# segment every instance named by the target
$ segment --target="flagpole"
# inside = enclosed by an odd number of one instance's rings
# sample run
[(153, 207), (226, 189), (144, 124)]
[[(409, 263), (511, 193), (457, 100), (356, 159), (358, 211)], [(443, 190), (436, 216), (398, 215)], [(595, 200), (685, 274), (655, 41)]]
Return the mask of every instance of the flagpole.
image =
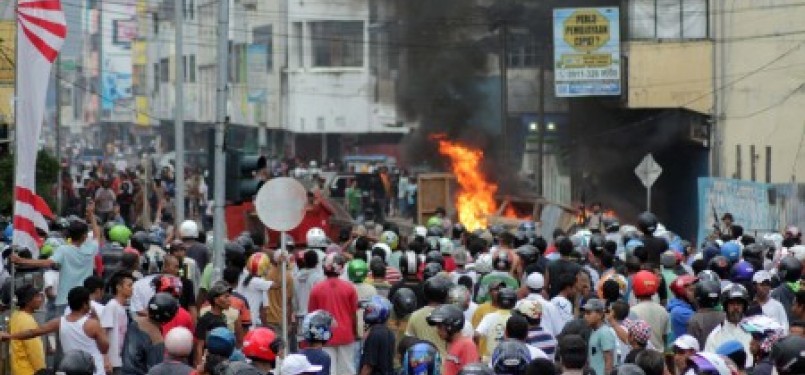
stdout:
[[(19, 98), (19, 65), (16, 63), (19, 61), (20, 35), (18, 16), (18, 1), (15, 1), (15, 8), (14, 17), (15, 23), (14, 44), (15, 48), (14, 67), (15, 71), (14, 90), (14, 137), (10, 141), (9, 149), (13, 154), (13, 168), (12, 199), (12, 217), (11, 221), (13, 225), (16, 214), (17, 198), (17, 173), (19, 153), (17, 149), (18, 145), (18, 138)], [(16, 311), (17, 307), (15, 278), (16, 266), (13, 262), (10, 262), (10, 270), (11, 312)], [(12, 245), (14, 245), (14, 236), (12, 231)], [(16, 252), (12, 248), (12, 253)]]

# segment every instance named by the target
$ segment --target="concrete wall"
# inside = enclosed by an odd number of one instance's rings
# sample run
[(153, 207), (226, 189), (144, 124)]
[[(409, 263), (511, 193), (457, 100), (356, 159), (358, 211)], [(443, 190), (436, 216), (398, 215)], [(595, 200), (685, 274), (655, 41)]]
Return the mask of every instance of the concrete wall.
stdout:
[(712, 41), (661, 42), (633, 41), (624, 43), (624, 50), (628, 58), (627, 81), (628, 95), (627, 108), (686, 108), (706, 115), (711, 112), (713, 103), (712, 88)]
[[(755, 160), (758, 180), (764, 183), (767, 169), (766, 146), (771, 146), (771, 183), (789, 182), (793, 179), (801, 182), (805, 177), (805, 145), (803, 145), (805, 126), (805, 49), (803, 48), (802, 17), (805, 11), (805, 0), (738, 0), (729, 3), (729, 8), (714, 13), (723, 15), (726, 32), (718, 51), (723, 51), (723, 58), (717, 61), (723, 68), (719, 87), (729, 85), (728, 89), (721, 91), (724, 109), (723, 128), (723, 177), (738, 177), (749, 180), (751, 164), (750, 146), (755, 145), (757, 154)], [(741, 145), (740, 166), (736, 147)]]

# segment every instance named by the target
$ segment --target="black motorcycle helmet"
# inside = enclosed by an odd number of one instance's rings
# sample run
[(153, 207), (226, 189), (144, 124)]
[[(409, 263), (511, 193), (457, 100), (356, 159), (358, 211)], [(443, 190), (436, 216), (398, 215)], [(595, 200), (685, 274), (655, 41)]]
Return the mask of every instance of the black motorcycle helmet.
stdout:
[(404, 287), (395, 291), (395, 292), (392, 296), (391, 301), (395, 315), (399, 319), (404, 318), (414, 312), (418, 307), (417, 297), (412, 289)]
[(405, 276), (415, 275), (417, 274), (420, 262), (419, 263), (419, 258), (414, 252), (410, 251), (405, 251), (402, 255), (399, 262), (399, 269), (401, 274)]
[(497, 303), (499, 308), (504, 309), (513, 309), (517, 301), (517, 292), (513, 289), (508, 287), (504, 287), (499, 290), (497, 297)]
[(738, 300), (743, 303), (745, 309), (747, 308), (751, 299), (747, 290), (744, 286), (736, 283), (732, 283), (723, 290), (721, 294), (721, 302), (725, 307), (729, 301)]
[(442, 267), (439, 263), (431, 262), (425, 265), (423, 272), (423, 280), (427, 280), (439, 274), (443, 269)]
[(448, 297), (449, 291), (453, 284), (449, 279), (443, 276), (435, 276), (428, 279), (424, 282), (423, 289), (425, 300), (429, 303), (435, 303), (442, 304), (446, 303)]
[(224, 246), (224, 249), (225, 253), (230, 253), (245, 254), (246, 252), (245, 248), (239, 243), (235, 241), (227, 241)]
[(794, 335), (790, 335), (787, 337), (783, 338), (773, 345), (770, 353), (770, 357), (774, 364), (779, 375), (786, 375), (805, 374), (805, 338)]
[(711, 259), (708, 265), (708, 269), (712, 270), (718, 275), (720, 279), (725, 280), (729, 279), (730, 274), (731, 266), (729, 259), (724, 256), (720, 255)]
[(482, 363), (472, 363), (466, 365), (459, 371), (458, 375), (495, 375), (494, 371), (487, 365)]
[(742, 254), (743, 258), (754, 265), (756, 269), (759, 269), (756, 262), (758, 262), (762, 265), (763, 260), (764, 246), (755, 242), (744, 247)]
[(178, 301), (171, 295), (167, 293), (156, 293), (150, 300), (148, 304), (148, 316), (155, 321), (161, 323), (166, 323), (173, 319), (177, 312), (179, 307)]
[(459, 332), (463, 329), (465, 322), (464, 312), (454, 304), (444, 304), (435, 308), (426, 319), (427, 323), (432, 326), (444, 326), (449, 335)]
[(701, 280), (695, 284), (695, 297), (699, 306), (699, 307), (712, 308), (719, 304), (721, 287), (719, 283), (711, 280)]
[(637, 227), (644, 235), (649, 236), (653, 236), (653, 234), (657, 228), (658, 224), (658, 219), (653, 213), (649, 212), (643, 212), (638, 216)]
[(539, 251), (535, 246), (531, 245), (524, 245), (517, 248), (515, 252), (520, 258), (523, 261), (524, 265), (528, 265), (537, 261), (539, 257)]
[(801, 278), (802, 272), (802, 263), (793, 256), (789, 255), (781, 259), (778, 268), (778, 274), (784, 282), (797, 282)]
[(496, 347), (493, 354), (491, 363), (495, 373), (498, 374), (519, 375), (524, 374), (527, 367), (531, 360), (530, 352), (527, 346), (522, 342), (514, 340), (504, 340)]
[(236, 238), (235, 242), (242, 246), (247, 254), (248, 253), (254, 252), (256, 247), (254, 242), (249, 232), (242, 233)]
[(718, 274), (713, 271), (708, 269), (709, 270), (704, 270), (700, 272), (697, 276), (700, 282), (705, 281), (713, 281), (720, 285), (721, 281), (721, 279)]
[(147, 232), (141, 231), (137, 231), (131, 236), (130, 241), (130, 246), (136, 250), (141, 254), (147, 252), (150, 246), (149, 236)]
[(438, 251), (429, 251), (426, 255), (425, 259), (425, 263), (436, 263), (440, 264), (443, 269), (445, 266), (445, 261), (443, 255)]
[(459, 223), (454, 223), (452, 229), (452, 239), (457, 240), (458, 240), (466, 233), (466, 229), (463, 224)]
[(95, 372), (95, 363), (93, 357), (88, 352), (77, 350), (65, 352), (58, 366), (57, 371), (66, 375), (93, 375)]
[(606, 239), (603, 235), (599, 234), (595, 234), (590, 238), (589, 245), (590, 252), (591, 250), (595, 256), (600, 257), (603, 252), (605, 248)]

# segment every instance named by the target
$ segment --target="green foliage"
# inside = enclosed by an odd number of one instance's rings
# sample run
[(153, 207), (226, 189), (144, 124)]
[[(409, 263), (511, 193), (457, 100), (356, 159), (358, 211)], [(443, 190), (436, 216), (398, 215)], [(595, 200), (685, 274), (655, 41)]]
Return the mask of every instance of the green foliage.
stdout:
[[(56, 198), (53, 193), (55, 185), (57, 181), (59, 165), (57, 159), (45, 151), (39, 151), (37, 158), (36, 171), (36, 192), (46, 200), (49, 205), (55, 212), (56, 202)], [(0, 196), (0, 214), (8, 216), (12, 214), (13, 187), (14, 169), (14, 155), (10, 154), (0, 156), (0, 192), (4, 192)]]

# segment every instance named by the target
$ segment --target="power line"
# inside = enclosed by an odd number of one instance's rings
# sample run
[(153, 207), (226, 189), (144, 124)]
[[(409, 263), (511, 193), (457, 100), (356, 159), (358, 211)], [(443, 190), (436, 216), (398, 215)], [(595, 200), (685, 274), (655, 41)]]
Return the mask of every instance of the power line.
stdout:
[[(745, 74), (738, 78), (708, 92), (692, 99), (678, 106), (685, 107), (707, 97), (725, 89), (757, 73), (790, 55), (801, 47), (805, 42), (803, 42), (784, 52), (775, 58), (755, 69)], [(571, 141), (570, 144), (575, 144), (582, 140), (592, 139), (607, 135), (614, 134), (640, 126), (664, 117), (674, 112), (670, 110), (665, 110), (659, 114), (650, 116), (632, 123), (617, 127), (593, 134), (579, 137)]]

